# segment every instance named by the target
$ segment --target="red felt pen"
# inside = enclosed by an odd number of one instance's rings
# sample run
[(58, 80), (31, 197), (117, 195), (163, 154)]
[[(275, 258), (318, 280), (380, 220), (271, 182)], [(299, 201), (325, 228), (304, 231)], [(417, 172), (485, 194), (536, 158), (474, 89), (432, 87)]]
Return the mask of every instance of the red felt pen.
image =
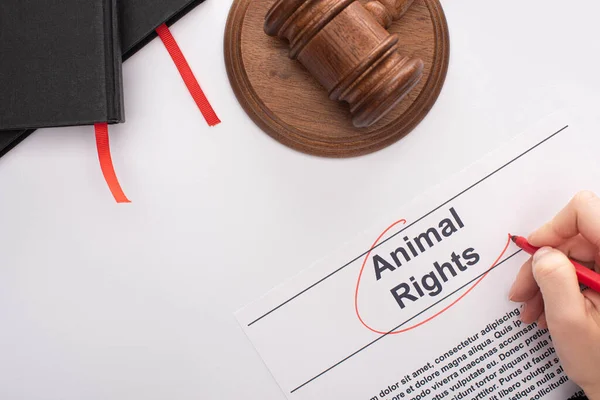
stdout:
[[(584, 285), (595, 291), (600, 293), (600, 274), (599, 274), (584, 266), (576, 262), (571, 260), (571, 262), (575, 268), (577, 277), (579, 282)], [(525, 237), (515, 236), (511, 235), (512, 241), (520, 248), (529, 254), (532, 255), (539, 250), (539, 248), (531, 245)]]

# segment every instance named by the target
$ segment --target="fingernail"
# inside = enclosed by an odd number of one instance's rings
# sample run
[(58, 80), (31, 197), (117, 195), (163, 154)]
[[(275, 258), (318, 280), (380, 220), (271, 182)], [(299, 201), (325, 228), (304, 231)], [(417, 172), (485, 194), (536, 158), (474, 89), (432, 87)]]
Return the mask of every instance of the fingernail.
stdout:
[(521, 312), (520, 319), (521, 321), (525, 322), (523, 318), (524, 318), (524, 314), (527, 307), (527, 303), (524, 303), (521, 307), (520, 314)]
[(533, 260), (532, 258), (533, 263), (535, 263), (539, 261), (542, 258), (549, 253), (553, 251), (553, 249), (549, 247), (541, 247), (533, 256)]

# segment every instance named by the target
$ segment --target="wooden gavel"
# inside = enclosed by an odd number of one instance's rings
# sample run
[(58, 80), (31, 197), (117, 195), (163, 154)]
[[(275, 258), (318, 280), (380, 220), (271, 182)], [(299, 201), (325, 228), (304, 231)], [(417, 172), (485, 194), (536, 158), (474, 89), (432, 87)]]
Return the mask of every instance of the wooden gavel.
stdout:
[(389, 33), (386, 29), (407, 11), (414, 0), (385, 0), (371, 1), (363, 6), (358, 0), (278, 0), (267, 14), (265, 22), (265, 33), (290, 41), (290, 58), (299, 60), (329, 93), (329, 99), (348, 102), (355, 127), (368, 127), (378, 121), (393, 109), (419, 81), (423, 74), (424, 65), (421, 59), (411, 58), (401, 54), (398, 35)]

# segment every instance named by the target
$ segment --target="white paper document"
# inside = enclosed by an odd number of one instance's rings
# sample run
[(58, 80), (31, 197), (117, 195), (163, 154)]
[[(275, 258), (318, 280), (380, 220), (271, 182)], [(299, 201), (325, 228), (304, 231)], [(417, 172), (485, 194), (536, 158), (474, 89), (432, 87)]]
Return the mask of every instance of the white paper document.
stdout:
[(600, 179), (594, 168), (588, 168), (577, 150), (586, 147), (586, 134), (567, 115), (557, 115), (543, 122), (444, 183), (399, 209), (397, 214), (385, 216), (387, 220), (237, 313), (237, 319), (287, 397), (291, 399), (397, 400), (402, 399), (506, 399), (547, 399), (566, 400), (580, 390), (564, 374), (547, 331), (519, 321), (520, 306), (508, 300), (508, 292), (519, 268), (528, 256), (509, 241), (508, 234), (526, 235), (552, 217), (577, 192), (583, 189), (593, 190)]

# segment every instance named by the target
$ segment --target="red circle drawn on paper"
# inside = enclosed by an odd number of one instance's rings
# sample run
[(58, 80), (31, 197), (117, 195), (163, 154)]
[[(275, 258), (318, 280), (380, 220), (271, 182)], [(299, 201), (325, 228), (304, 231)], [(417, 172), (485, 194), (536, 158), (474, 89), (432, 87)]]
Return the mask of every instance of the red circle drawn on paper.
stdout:
[(508, 240), (500, 254), (482, 277), (479, 279), (454, 301), (435, 314), (421, 322), (409, 327), (400, 330), (389, 332), (380, 331), (371, 327), (365, 322), (361, 316), (358, 305), (358, 299), (360, 284), (366, 263), (372, 251), (386, 233), (398, 224), (406, 224), (406, 219), (400, 219), (392, 224), (381, 233), (375, 241), (366, 255), (363, 261), (358, 278), (356, 286), (354, 300), (355, 312), (359, 320), (364, 327), (375, 333), (385, 335), (390, 335), (403, 333), (409, 331), (426, 324), (450, 309), (460, 301), (485, 279), (491, 270), (500, 260), (506, 252), (512, 239), (509, 233)]

